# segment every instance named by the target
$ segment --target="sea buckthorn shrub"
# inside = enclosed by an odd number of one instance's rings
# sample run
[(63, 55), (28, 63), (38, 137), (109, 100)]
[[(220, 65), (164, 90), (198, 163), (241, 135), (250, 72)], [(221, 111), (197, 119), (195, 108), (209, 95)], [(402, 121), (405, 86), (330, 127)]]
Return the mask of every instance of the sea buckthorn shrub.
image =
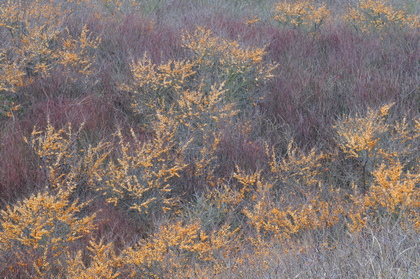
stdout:
[(71, 196), (74, 186), (66, 190), (51, 191), (48, 187), (43, 192), (37, 193), (1, 211), (0, 249), (2, 268), (7, 270), (12, 274), (24, 277), (44, 278), (49, 277), (61, 277), (66, 271), (66, 254), (70, 249), (75, 247), (77, 240), (91, 233), (95, 228), (94, 222), (95, 214), (88, 216), (80, 216), (79, 214), (87, 204), (72, 200)]
[[(179, 61), (172, 61), (159, 65), (153, 64), (146, 52), (142, 60), (133, 61), (131, 65), (134, 82), (121, 84), (121, 89), (132, 93), (134, 98), (133, 109), (141, 115), (153, 114), (156, 109), (168, 110), (171, 106), (175, 106), (174, 111), (182, 110), (183, 104), (178, 104), (181, 100), (182, 95), (189, 91), (205, 91), (201, 94), (211, 97), (210, 91), (213, 87), (223, 90), (223, 104), (231, 110), (230, 106), (238, 105), (240, 109), (256, 103), (258, 99), (252, 95), (250, 90), (264, 81), (273, 77), (271, 72), (278, 66), (270, 64), (263, 63), (264, 49), (258, 48), (242, 47), (238, 41), (231, 41), (212, 34), (211, 30), (198, 26), (194, 32), (186, 31), (182, 37), (182, 44), (186, 51), (187, 58)], [(189, 97), (184, 99), (193, 99)]]
[[(420, 194), (420, 130), (418, 86), (418, 18), (387, 2), (361, 1), (347, 10), (332, 1), (257, 2), (253, 1), (224, 1), (44, 0), (8, 0), (0, 3), (0, 114), (0, 167), (0, 196), (0, 278), (285, 278), (304, 277), (417, 278), (420, 260), (418, 245)], [(420, 7), (412, 0), (410, 13)]]
[(261, 171), (251, 174), (247, 174), (239, 169), (234, 175), (240, 185), (240, 196), (247, 201), (244, 205), (243, 212), (248, 219), (248, 223), (255, 229), (254, 240), (261, 244), (270, 239), (285, 240), (309, 230), (326, 229), (335, 225), (343, 218), (344, 208), (333, 186), (324, 185), (320, 175), (323, 172), (319, 169), (326, 155), (318, 154), (313, 149), (307, 153), (299, 151), (294, 146), (291, 141), (286, 154), (280, 161), (271, 149), (267, 147), (267, 151), (271, 157), (270, 166), (270, 172), (263, 177)]
[(95, 146), (90, 146), (86, 149), (78, 149), (82, 125), (76, 133), (73, 132), (70, 123), (67, 129), (57, 130), (49, 123), (45, 131), (39, 130), (35, 127), (30, 140), (26, 140), (41, 159), (41, 168), (45, 169), (50, 188), (65, 189), (73, 185), (80, 194), (98, 192), (109, 203), (122, 206), (126, 209), (136, 211), (139, 217), (149, 222), (148, 215), (159, 215), (174, 209), (177, 203), (177, 198), (171, 195), (172, 188), (171, 181), (172, 177), (179, 177), (179, 173), (185, 166), (180, 155), (185, 147), (175, 143), (173, 139), (177, 127), (174, 120), (159, 115), (160, 122), (154, 124), (154, 134), (151, 140), (140, 141), (135, 133), (131, 130), (129, 137), (125, 137), (119, 129), (114, 136), (118, 141), (116, 146), (106, 141), (101, 141)]
[(234, 116), (238, 114), (239, 110), (256, 104), (258, 97), (252, 95), (252, 89), (257, 87), (260, 83), (271, 78), (271, 73), (277, 65), (267, 64), (262, 62), (265, 51), (261, 48), (242, 47), (237, 41), (230, 41), (221, 37), (213, 35), (209, 29), (199, 27), (192, 33), (186, 31), (182, 38), (183, 44), (188, 58), (177, 61), (172, 61), (159, 65), (154, 64), (146, 53), (142, 59), (131, 64), (133, 82), (121, 84), (121, 89), (133, 94), (133, 108), (136, 113), (145, 118), (146, 124), (156, 117), (156, 112), (160, 112), (177, 121), (179, 128), (175, 137), (178, 142), (191, 142), (183, 155), (189, 165), (188, 169), (189, 175), (193, 181), (204, 180), (214, 185), (213, 171), (217, 166), (215, 153), (220, 139), (221, 128), (228, 123), (234, 121)]
[(208, 274), (208, 276), (216, 276), (222, 274), (228, 267), (227, 259), (236, 252), (239, 244), (239, 229), (232, 230), (228, 225), (221, 226), (218, 230), (211, 233), (205, 232), (198, 223), (191, 221), (184, 225), (180, 222), (175, 223), (163, 224), (155, 234), (150, 238), (144, 241), (139, 242), (137, 246), (128, 248), (123, 254), (125, 268), (127, 268), (132, 277), (140, 276), (141, 278), (162, 277), (182, 278), (185, 276), (197, 276), (197, 274)]
[[(93, 189), (103, 195), (109, 203), (122, 206), (128, 210), (134, 210), (144, 222), (151, 222), (150, 216), (158, 218), (164, 216), (166, 212), (172, 212), (176, 210), (179, 201), (177, 197), (170, 193), (174, 189), (173, 178), (179, 177), (179, 172), (186, 166), (181, 157), (182, 151), (187, 145), (179, 145), (174, 141), (174, 137), (177, 127), (174, 120), (170, 119), (165, 116), (160, 116), (160, 122), (154, 124), (154, 135), (152, 139), (141, 142), (132, 131), (130, 141), (125, 140), (120, 130), (116, 135), (119, 140), (118, 146), (116, 150), (118, 155), (115, 159), (111, 159), (99, 167), (94, 169), (90, 175)], [(96, 166), (95, 163), (90, 165)]]
[(411, 171), (418, 172), (418, 150), (417, 146), (419, 135), (418, 133), (417, 120), (409, 121), (405, 118), (391, 122), (387, 119), (389, 111), (394, 104), (393, 103), (382, 106), (379, 110), (368, 109), (366, 116), (357, 115), (353, 117), (347, 116), (337, 122), (334, 127), (337, 132), (337, 141), (341, 149), (347, 158), (351, 158), (355, 162), (358, 172), (362, 176), (356, 181), (352, 181), (358, 184), (362, 191), (369, 191), (369, 186), (372, 182), (374, 169), (379, 165), (384, 164), (393, 164), (398, 161), (407, 166), (406, 168)]
[(86, 19), (82, 20), (76, 30), (67, 28), (68, 20), (88, 10), (95, 18), (110, 21), (119, 21), (127, 14), (138, 9), (139, 3), (130, 0), (114, 1), (77, 0), (64, 2), (49, 0), (23, 1), (10, 0), (0, 4), (0, 30), (4, 39), (0, 47), (0, 115), (9, 117), (20, 108), (14, 101), (19, 94), (19, 88), (24, 88), (39, 80), (45, 84), (51, 82), (51, 78), (59, 74), (63, 79), (63, 86), (72, 87), (80, 86), (83, 90), (91, 88), (99, 81), (96, 75), (98, 71), (96, 54), (101, 43), (101, 36), (93, 35), (84, 23)]
[(353, 214), (351, 215), (352, 221), (350, 229), (354, 231), (359, 231), (370, 222), (381, 222), (383, 219), (390, 220), (392, 224), (399, 223), (404, 227), (408, 223), (413, 223), (418, 230), (420, 224), (419, 219), (419, 206), (418, 199), (420, 194), (418, 187), (420, 181), (420, 177), (419, 173), (404, 172), (402, 164), (398, 161), (387, 164), (380, 164), (372, 173), (373, 177), (373, 181), (369, 191), (364, 195), (356, 194), (352, 197), (356, 207)]
[(322, 181), (321, 176), (325, 168), (323, 168), (323, 163), (327, 160), (328, 155), (321, 152), (316, 152), (316, 149), (311, 149), (307, 154), (296, 147), (292, 139), (287, 146), (286, 153), (281, 157), (275, 153), (274, 148), (269, 148), (266, 144), (266, 153), (270, 160), (270, 168), (272, 179), (274, 179), (276, 188), (280, 193), (284, 188), (287, 192), (294, 188), (298, 192), (302, 184), (308, 187), (315, 186)]
[(352, 222), (351, 229), (360, 231), (369, 222), (376, 222), (381, 218), (385, 219), (389, 218), (395, 222), (414, 222), (415, 226), (419, 226), (418, 215), (418, 186), (420, 181), (419, 168), (419, 153), (418, 144), (420, 135), (419, 130), (419, 119), (408, 121), (405, 117), (401, 120), (387, 121), (390, 108), (395, 104), (387, 104), (377, 110), (369, 109), (366, 116), (347, 117), (337, 123), (336, 127), (340, 146), (344, 152), (349, 157), (355, 158), (360, 179), (351, 182), (355, 192), (351, 197), (355, 206), (354, 211), (351, 215)]
[(211, 30), (203, 27), (199, 27), (193, 32), (186, 32), (182, 37), (184, 47), (191, 53), (193, 61), (197, 62), (197, 76), (198, 80), (202, 80), (207, 86), (214, 84), (224, 84), (227, 91), (226, 96), (226, 101), (236, 103), (240, 109), (244, 109), (250, 105), (255, 105), (258, 101), (258, 96), (254, 96), (253, 91), (262, 83), (273, 78), (272, 72), (279, 65), (264, 62), (263, 58), (267, 51), (263, 48), (244, 46), (239, 42), (226, 39), (222, 37), (214, 35)]
[(400, 29), (404, 27), (414, 29), (418, 29), (420, 26), (420, 19), (418, 15), (408, 13), (401, 9), (398, 9), (394, 7), (386, 1), (376, 0), (361, 0), (355, 5), (349, 6), (347, 13), (344, 17), (344, 21), (348, 22), (358, 30), (365, 32), (369, 32), (374, 30), (381, 31), (384, 29), (390, 29), (394, 28)]
[(304, 0), (306, 1), (282, 1), (277, 3), (274, 9), (274, 14), (273, 19), (280, 24), (280, 25), (310, 32), (319, 31), (320, 27), (331, 17), (331, 12), (324, 3), (319, 4), (312, 1)]
[(119, 269), (122, 261), (121, 257), (116, 254), (113, 243), (104, 244), (102, 240), (98, 241), (90, 240), (87, 249), (89, 252), (89, 265), (87, 265), (83, 258), (82, 250), (80, 250), (75, 254), (67, 253), (68, 258), (66, 262), (67, 268), (65, 272), (66, 278), (81, 278), (86, 279), (99, 277), (100, 278), (121, 278), (123, 274)]
[(35, 1), (8, 1), (0, 5), (0, 26), (4, 39), (0, 48), (0, 108), (0, 113), (4, 116), (11, 116), (11, 112), (18, 109), (13, 100), (19, 95), (18, 89), (31, 85), (36, 79), (46, 83), (50, 82), (50, 78), (58, 72), (65, 76), (64, 84), (81, 85), (91, 87), (96, 83), (94, 75), (97, 70), (94, 64), (96, 57), (95, 51), (101, 42), (100, 38), (91, 34), (85, 24), (77, 33), (72, 33), (65, 25), (65, 20), (72, 12), (62, 3), (57, 3), (50, 1), (37, 0)]

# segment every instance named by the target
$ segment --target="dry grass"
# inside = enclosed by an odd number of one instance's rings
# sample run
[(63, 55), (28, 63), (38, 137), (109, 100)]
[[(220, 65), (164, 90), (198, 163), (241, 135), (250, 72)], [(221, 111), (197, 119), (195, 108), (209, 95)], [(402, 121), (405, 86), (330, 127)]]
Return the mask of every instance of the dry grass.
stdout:
[(420, 149), (419, 5), (414, 1), (352, 1), (348, 6), (336, 1), (212, 1), (51, 0), (20, 1), (11, 0), (0, 4), (0, 275), (8, 278), (419, 278), (420, 260), (418, 245), (420, 222)]

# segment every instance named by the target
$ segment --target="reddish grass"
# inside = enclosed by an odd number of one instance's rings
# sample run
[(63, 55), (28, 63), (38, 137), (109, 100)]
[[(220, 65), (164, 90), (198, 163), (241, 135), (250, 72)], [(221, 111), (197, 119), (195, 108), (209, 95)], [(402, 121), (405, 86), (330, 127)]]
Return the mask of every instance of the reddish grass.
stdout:
[(267, 156), (265, 152), (264, 144), (261, 138), (254, 139), (249, 135), (245, 134), (234, 127), (227, 127), (224, 131), (216, 153), (218, 157), (218, 166), (216, 170), (217, 175), (221, 177), (229, 177), (232, 173), (236, 171), (236, 166), (245, 171), (253, 172), (259, 169), (265, 169), (267, 166)]
[(121, 209), (112, 205), (101, 199), (101, 197), (97, 197), (89, 206), (88, 210), (92, 213), (97, 213), (95, 222), (97, 229), (92, 236), (95, 239), (102, 239), (106, 242), (112, 242), (116, 245), (115, 249), (119, 249), (127, 245), (133, 245), (142, 238), (146, 237), (147, 233), (150, 233), (150, 227), (148, 228), (141, 222), (140, 222)]
[[(130, 78), (129, 67), (130, 59), (139, 59), (146, 51), (155, 63), (171, 59), (180, 59), (185, 55), (180, 43), (183, 30), (193, 30), (196, 25), (205, 25), (218, 35), (241, 41), (244, 45), (267, 46), (266, 60), (278, 62), (277, 76), (257, 93), (265, 97), (259, 106), (266, 120), (284, 127), (277, 132), (291, 134), (301, 147), (326, 146), (332, 144), (334, 135), (331, 125), (335, 119), (343, 114), (359, 112), (370, 106), (374, 107), (386, 102), (395, 101), (398, 109), (414, 115), (419, 112), (420, 102), (418, 91), (419, 80), (417, 67), (420, 60), (419, 37), (412, 34), (397, 34), (384, 38), (374, 35), (359, 34), (343, 26), (332, 27), (315, 38), (295, 30), (277, 29), (267, 24), (249, 26), (244, 23), (246, 17), (235, 17), (213, 12), (207, 14), (203, 12), (190, 17), (181, 18), (172, 26), (141, 15), (128, 14), (120, 20), (101, 22), (88, 17), (88, 27), (93, 35), (101, 35), (102, 43), (96, 54), (98, 59), (95, 64), (99, 71), (93, 78), (98, 79), (96, 85), (88, 87), (67, 82), (66, 76), (57, 71), (51, 78), (35, 80), (32, 85), (18, 93), (21, 102), (27, 109), (15, 120), (20, 132), (2, 129), (3, 146), (9, 147), (2, 149), (2, 187), (6, 200), (29, 186), (37, 172), (27, 161), (26, 147), (20, 138), (30, 133), (34, 125), (44, 127), (48, 116), (54, 126), (61, 127), (70, 122), (75, 128), (84, 122), (86, 143), (93, 143), (110, 136), (117, 128), (136, 127), (139, 120), (130, 107), (132, 97), (118, 90), (118, 82)], [(260, 141), (256, 142), (240, 135), (226, 133), (218, 151), (224, 175), (232, 170), (236, 164), (253, 169), (265, 159), (260, 150), (263, 141), (276, 142), (277, 134), (262, 132)], [(68, 21), (74, 33), (83, 26), (77, 22)], [(183, 24), (182, 29), (177, 24)], [(11, 121), (3, 120), (5, 124)]]
[(0, 201), (1, 207), (30, 194), (38, 189), (41, 189), (44, 185), (46, 177), (43, 171), (39, 169), (39, 160), (31, 151), (29, 147), (23, 142), (23, 137), (28, 135), (27, 131), (23, 127), (22, 123), (9, 123), (8, 127), (3, 127), (0, 137), (1, 142), (0, 147)]
[(343, 28), (334, 29), (327, 33), (314, 38), (294, 31), (280, 31), (273, 35), (273, 39), (268, 48), (268, 56), (279, 63), (278, 76), (270, 85), (263, 106), (267, 117), (282, 122), (293, 128), (297, 140), (302, 145), (308, 145), (322, 144), (331, 140), (331, 134), (330, 125), (335, 118), (343, 114), (360, 112), (369, 107), (375, 107), (387, 102), (396, 101), (398, 106), (403, 107), (407, 111), (419, 105), (418, 100), (414, 100), (408, 97), (409, 93), (418, 90), (418, 73), (413, 72), (413, 58), (419, 59), (419, 53), (415, 51), (418, 39), (408, 37), (406, 42), (396, 41), (384, 41), (378, 36), (364, 36)]
[[(81, 140), (82, 145), (95, 144), (104, 139), (116, 141), (111, 135), (120, 127), (127, 141), (131, 141), (129, 131), (132, 127), (141, 139), (151, 138), (140, 127), (141, 120), (131, 109), (131, 95), (118, 90), (118, 83), (131, 79), (129, 64), (147, 53), (154, 63), (182, 59), (186, 55), (181, 45), (181, 35), (184, 30), (193, 31), (197, 25), (206, 26), (216, 35), (239, 41), (245, 46), (266, 47), (265, 61), (278, 63), (274, 78), (265, 85), (261, 85), (255, 94), (264, 97), (256, 108), (261, 121), (250, 121), (252, 134), (241, 133), (237, 127), (225, 127), (216, 153), (218, 166), (215, 170), (215, 180), (229, 178), (237, 166), (248, 172), (267, 168), (267, 157), (264, 150), (264, 142), (274, 145), (280, 155), (284, 151), (291, 136), (300, 147), (336, 150), (332, 125), (336, 119), (345, 114), (363, 113), (367, 107), (377, 107), (384, 103), (395, 102), (390, 114), (391, 118), (405, 114), (410, 117), (420, 115), (420, 57), (418, 32), (396, 32), (381, 36), (377, 34), (361, 34), (344, 25), (330, 26), (314, 37), (296, 30), (277, 28), (265, 21), (250, 26), (245, 23), (249, 11), (237, 16), (185, 1), (177, 0), (171, 5), (163, 5), (151, 15), (127, 14), (119, 19), (107, 18), (101, 21), (86, 11), (65, 21), (72, 36), (78, 36), (83, 25), (87, 25), (93, 36), (101, 35), (102, 43), (95, 53), (97, 58), (93, 65), (98, 69), (87, 83), (82, 82), (86, 77), (76, 75), (76, 82), (70, 82), (64, 71), (57, 70), (50, 78), (36, 77), (31, 85), (18, 91), (16, 102), (24, 107), (12, 118), (0, 120), (0, 209), (37, 191), (47, 184), (45, 173), (39, 168), (40, 162), (23, 140), (24, 136), (29, 137), (34, 127), (45, 128), (48, 117), (53, 126), (60, 128), (70, 123), (76, 129), (85, 122)], [(107, 203), (87, 190), (78, 192), (81, 198), (93, 197), (93, 201), (83, 214), (97, 213), (96, 223), (98, 227), (94, 234), (75, 243), (74, 250), (86, 249), (90, 237), (114, 243), (117, 249), (131, 245), (154, 229), (147, 226), (136, 215)], [(324, 266), (339, 250), (329, 252), (315, 245), (312, 250), (278, 263), (273, 273), (280, 277), (301, 272), (301, 265), (321, 276), (330, 270)], [(349, 188), (351, 180), (358, 181), (358, 164), (340, 154), (326, 165), (323, 181), (336, 187)], [(172, 194), (189, 202), (195, 194), (206, 191), (210, 183), (194, 176), (194, 171), (187, 167), (173, 182)], [(372, 250), (367, 241), (361, 237), (355, 245), (348, 239), (340, 249), (354, 257), (352, 264), (365, 257), (360, 251)], [(377, 235), (384, 247), (391, 247), (400, 240), (380, 238), (384, 233), (378, 230)], [(0, 275), (9, 278), (24, 278), (28, 274), (0, 270)], [(344, 266), (343, 270), (359, 271), (359, 266)], [(405, 257), (405, 250), (389, 253)], [(245, 115), (254, 115), (248, 110)], [(407, 266), (411, 262), (407, 256)]]

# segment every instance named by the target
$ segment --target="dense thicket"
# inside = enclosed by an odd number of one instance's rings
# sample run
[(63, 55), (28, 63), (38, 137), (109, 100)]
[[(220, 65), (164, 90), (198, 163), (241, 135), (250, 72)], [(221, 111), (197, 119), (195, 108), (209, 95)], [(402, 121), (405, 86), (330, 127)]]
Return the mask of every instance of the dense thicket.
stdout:
[(0, 3), (0, 273), (4, 278), (211, 278), (418, 278), (420, 267), (418, 243), (420, 223), (420, 7), (417, 1), (391, 2), (364, 0), (347, 4), (331, 1), (245, 1), (37, 0), (33, 1), (9, 0)]

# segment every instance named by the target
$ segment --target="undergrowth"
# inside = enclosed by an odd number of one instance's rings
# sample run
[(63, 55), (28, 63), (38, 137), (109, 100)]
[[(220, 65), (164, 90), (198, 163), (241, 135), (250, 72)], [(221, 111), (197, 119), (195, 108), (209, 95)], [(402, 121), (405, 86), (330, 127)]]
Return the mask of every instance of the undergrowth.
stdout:
[(0, 4), (0, 208), (0, 275), (6, 278), (176, 278), (418, 278), (420, 265), (418, 243), (420, 224), (420, 168), (419, 5), (381, 1), (360, 1), (344, 8), (321, 1), (168, 1), (58, 1), (48, 0), (26, 1), (9, 0)]

